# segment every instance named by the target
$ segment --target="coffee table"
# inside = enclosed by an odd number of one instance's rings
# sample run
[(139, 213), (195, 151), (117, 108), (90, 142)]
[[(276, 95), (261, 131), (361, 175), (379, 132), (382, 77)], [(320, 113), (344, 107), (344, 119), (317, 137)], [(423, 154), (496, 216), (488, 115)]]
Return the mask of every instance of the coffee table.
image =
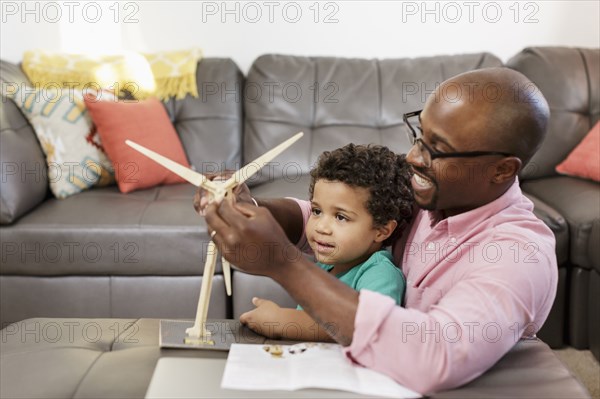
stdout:
[[(164, 358), (166, 363), (181, 364), (177, 359), (190, 359), (198, 372), (187, 378), (186, 390), (178, 390), (182, 382), (175, 380), (171, 397), (184, 395), (188, 391), (190, 396), (207, 397), (311, 397), (359, 397), (350, 393), (319, 390), (304, 390), (293, 392), (252, 392), (220, 389), (220, 379), (226, 360), (226, 351), (161, 349), (158, 345), (159, 319), (63, 319), (33, 318), (9, 325), (2, 330), (0, 345), (0, 398), (26, 397), (59, 398), (137, 398), (146, 396), (157, 361)], [(435, 394), (432, 398), (491, 398), (504, 397), (527, 398), (589, 398), (589, 394), (556, 357), (547, 345), (538, 340), (520, 341), (505, 357), (479, 378), (460, 388)], [(167, 391), (151, 388), (150, 393), (158, 397)], [(230, 320), (232, 328), (241, 328), (238, 321)]]

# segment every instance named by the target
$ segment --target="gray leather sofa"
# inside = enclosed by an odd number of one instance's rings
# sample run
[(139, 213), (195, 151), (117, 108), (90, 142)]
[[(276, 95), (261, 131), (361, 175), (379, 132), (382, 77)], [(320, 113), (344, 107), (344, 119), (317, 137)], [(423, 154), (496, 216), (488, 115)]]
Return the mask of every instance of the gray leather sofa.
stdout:
[[(67, 317), (154, 317), (189, 318), (194, 317), (208, 241), (204, 220), (195, 213), (192, 207), (193, 187), (185, 184), (164, 186), (122, 195), (116, 187), (95, 188), (59, 201), (49, 194), (47, 180), (25, 172), (45, 168), (45, 160), (33, 130), (14, 103), (3, 98), (0, 110), (2, 125), (0, 136), (1, 165), (17, 165), (17, 172), (3, 173), (1, 185), (1, 212), (0, 315), (2, 324), (34, 316)], [(197, 70), (198, 87), (220, 87), (235, 90), (237, 94), (222, 97), (220, 93), (169, 101), (164, 105), (183, 143), (189, 162), (199, 171), (214, 171), (215, 167), (236, 168), (241, 163), (242, 131), (242, 111), (241, 94), (243, 77), (237, 66), (229, 59), (208, 59), (200, 63)], [(225, 319), (231, 312), (219, 266), (214, 279), (209, 317)], [(1, 62), (1, 79), (6, 82), (21, 82), (27, 79), (16, 66)]]
[(521, 179), (523, 191), (534, 200), (538, 214), (554, 231), (557, 239), (557, 254), (560, 266), (559, 296), (555, 303), (554, 318), (563, 313), (567, 314), (566, 342), (579, 349), (591, 348), (597, 359), (600, 359), (600, 257), (600, 187), (597, 182), (559, 175), (553, 170), (571, 151), (600, 119), (600, 51), (596, 49), (584, 49), (557, 47), (525, 49), (508, 61), (507, 65), (525, 74), (538, 86), (548, 100), (551, 110), (551, 118), (547, 137), (543, 145), (522, 174)]
[[(51, 198), (43, 181), (5, 175), (3, 168), (1, 213), (0, 316), (2, 324), (32, 317), (194, 318), (208, 238), (203, 220), (194, 213), (191, 204), (194, 188), (186, 185), (165, 186), (123, 195), (114, 187), (95, 189), (61, 200)], [(443, 80), (466, 70), (503, 65), (493, 54), (476, 54), (389, 60), (350, 59), (269, 55), (256, 59), (245, 80), (231, 60), (205, 59), (198, 64), (198, 87), (218, 87), (217, 93), (165, 104), (185, 148), (189, 161), (199, 170), (214, 170), (214, 166), (237, 168), (299, 130), (307, 135), (249, 182), (255, 197), (308, 196), (308, 170), (320, 152), (352, 142), (384, 144), (402, 153), (410, 149), (402, 127), (402, 113), (421, 109), (428, 94)], [(599, 296), (599, 262), (597, 249), (599, 185), (595, 183), (554, 175), (553, 166), (560, 162), (598, 118), (598, 50), (556, 49), (526, 49), (508, 64), (531, 77), (549, 99), (553, 113), (550, 137), (534, 161), (540, 168), (523, 172), (523, 188), (536, 204), (536, 213), (555, 231), (560, 269), (560, 289), (552, 314), (539, 336), (555, 347), (564, 343), (564, 323), (569, 323), (569, 331), (599, 331), (597, 319), (582, 326), (574, 322), (578, 314), (591, 313)], [(236, 272), (233, 277), (233, 298), (226, 297), (219, 265), (213, 285), (209, 313), (210, 318), (232, 318), (251, 308), (252, 295), (270, 298), (285, 306), (295, 304), (281, 288), (268, 279)], [(0, 162), (16, 162), (24, 170), (32, 170), (32, 163), (45, 163), (34, 134), (14, 103), (1, 101)], [(2, 80), (15, 82), (26, 79), (15, 65), (1, 63)], [(565, 123), (557, 111), (564, 102), (579, 120)], [(65, 256), (54, 262), (43, 251), (51, 246), (64, 248)], [(103, 257), (91, 259), (81, 250), (87, 246), (100, 247)], [(66, 256), (72, 242), (79, 243), (72, 257)]]

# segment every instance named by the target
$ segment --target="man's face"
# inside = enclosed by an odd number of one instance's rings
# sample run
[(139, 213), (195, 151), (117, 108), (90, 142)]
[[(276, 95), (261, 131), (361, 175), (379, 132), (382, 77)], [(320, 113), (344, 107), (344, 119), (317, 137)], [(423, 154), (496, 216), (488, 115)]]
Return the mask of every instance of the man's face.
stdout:
[[(420, 145), (414, 145), (408, 153), (407, 160), (415, 173), (411, 181), (416, 202), (422, 209), (443, 211), (448, 217), (481, 206), (490, 188), (489, 178), (494, 170), (494, 162), (498, 160), (498, 156), (487, 156), (468, 158), (434, 158), (428, 168), (424, 163), (423, 156)], [(497, 149), (491, 148), (484, 142), (482, 134), (485, 130), (485, 116), (487, 108), (471, 102), (445, 102), (442, 97), (437, 100), (428, 101), (421, 115), (422, 141), (435, 152), (444, 153), (475, 151), (492, 151)]]

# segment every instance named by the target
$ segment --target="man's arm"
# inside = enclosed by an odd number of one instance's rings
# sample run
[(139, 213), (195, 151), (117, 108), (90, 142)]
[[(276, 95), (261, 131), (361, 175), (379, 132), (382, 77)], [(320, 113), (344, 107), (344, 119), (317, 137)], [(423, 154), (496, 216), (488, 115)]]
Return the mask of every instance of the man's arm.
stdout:
[(297, 202), (291, 199), (284, 198), (270, 199), (262, 199), (256, 198), (258, 205), (267, 208), (285, 232), (289, 240), (293, 243), (298, 243), (302, 237), (304, 229), (303, 215)]
[(491, 367), (515, 345), (521, 337), (532, 336), (541, 326), (551, 307), (556, 290), (557, 274), (556, 263), (542, 254), (532, 263), (514, 262), (514, 240), (494, 240), (501, 250), (502, 257), (495, 262), (488, 262), (480, 258), (475, 260), (453, 276), (456, 282), (446, 293), (430, 288), (411, 287), (422, 292), (417, 294), (426, 300), (430, 298), (434, 304), (426, 309), (397, 307), (391, 299), (369, 291), (361, 291), (359, 305), (356, 315), (354, 336), (351, 345), (345, 349), (348, 356), (363, 365), (388, 375), (400, 383), (414, 390), (426, 394), (463, 385), (482, 374)]
[[(240, 184), (234, 188), (233, 192), (237, 202), (241, 203), (254, 204), (254, 200), (260, 206), (267, 208), (282, 227), (291, 243), (298, 243), (302, 237), (304, 225), (303, 215), (299, 205), (296, 201), (287, 198), (263, 199), (253, 198), (246, 184)], [(204, 216), (205, 214), (209, 199), (211, 194), (202, 187), (198, 187), (193, 200), (193, 204), (195, 211)], [(233, 171), (227, 171), (220, 174), (214, 175), (206, 175), (211, 180), (225, 180), (231, 177)]]
[(271, 276), (276, 281), (285, 288), (292, 297), (301, 305), (308, 315), (326, 330), (334, 340), (345, 346), (350, 345), (354, 331), (354, 321), (358, 305), (358, 292), (310, 262), (306, 265), (301, 262), (290, 262)]

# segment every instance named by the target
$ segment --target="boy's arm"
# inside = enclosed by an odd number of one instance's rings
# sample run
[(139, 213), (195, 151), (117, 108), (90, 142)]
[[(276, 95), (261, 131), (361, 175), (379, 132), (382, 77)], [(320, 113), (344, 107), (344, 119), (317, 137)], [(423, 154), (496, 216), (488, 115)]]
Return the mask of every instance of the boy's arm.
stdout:
[(301, 341), (334, 342), (330, 335), (304, 311), (290, 308), (282, 308), (273, 302), (268, 300), (257, 298), (253, 298), (253, 303), (256, 308), (241, 315), (240, 321), (254, 331), (269, 338), (278, 339), (284, 339)]

